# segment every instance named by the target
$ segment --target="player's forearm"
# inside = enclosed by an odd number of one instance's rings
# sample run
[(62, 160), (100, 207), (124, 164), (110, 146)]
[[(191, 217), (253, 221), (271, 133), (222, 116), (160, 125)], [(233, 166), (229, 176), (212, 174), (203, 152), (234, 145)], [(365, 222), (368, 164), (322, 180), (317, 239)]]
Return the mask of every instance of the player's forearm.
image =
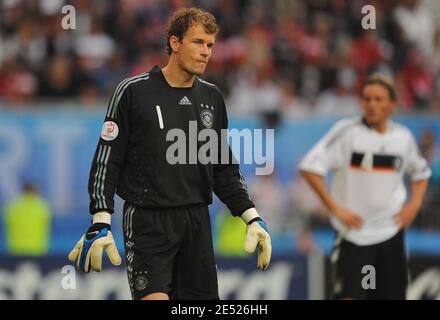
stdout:
[(324, 177), (314, 173), (307, 171), (301, 170), (302, 175), (311, 186), (313, 189), (317, 194), (328, 209), (332, 212), (334, 212), (334, 210), (337, 205), (335, 201), (333, 199), (328, 191), (327, 187), (325, 183)]
[(120, 144), (107, 145), (100, 142), (96, 150), (89, 176), (88, 187), (90, 202), (90, 213), (94, 214), (100, 211), (106, 211), (110, 213), (114, 213), (114, 197), (116, 189), (121, 173), (123, 155), (122, 148)]
[(245, 181), (241, 173), (237, 164), (225, 164), (223, 165), (216, 165), (214, 168), (214, 180), (213, 191), (222, 202), (227, 205), (233, 215), (236, 216), (240, 215), (247, 209), (255, 207), (254, 202), (250, 199)]
[(421, 208), (423, 201), (428, 185), (428, 180), (420, 180), (422, 181), (413, 182), (411, 185), (411, 198), (408, 204), (412, 205), (417, 211)]

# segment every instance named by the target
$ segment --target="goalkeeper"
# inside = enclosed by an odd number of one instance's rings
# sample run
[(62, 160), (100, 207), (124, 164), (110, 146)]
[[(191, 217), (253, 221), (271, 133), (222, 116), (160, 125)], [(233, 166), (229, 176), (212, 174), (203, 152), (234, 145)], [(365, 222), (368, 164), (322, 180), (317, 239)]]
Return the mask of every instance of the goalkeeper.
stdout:
[[(118, 194), (124, 201), (123, 226), (128, 279), (133, 299), (157, 300), (176, 299), (218, 299), (218, 285), (208, 206), (212, 201), (212, 191), (225, 203), (234, 216), (240, 216), (247, 225), (245, 250), (250, 253), (258, 248), (258, 267), (263, 270), (268, 267), (271, 255), (271, 241), (268, 230), (249, 197), (246, 184), (230, 149), (226, 147), (226, 162), (218, 151), (216, 161), (188, 163), (187, 159), (200, 154), (203, 146), (197, 141), (191, 143), (193, 124), (197, 123), (196, 130), (209, 129), (228, 144), (221, 131), (229, 126), (223, 96), (216, 86), (198, 78), (204, 71), (211, 55), (218, 29), (215, 19), (211, 14), (196, 8), (178, 10), (171, 18), (167, 32), (167, 50), (170, 57), (167, 65), (162, 69), (157, 66), (145, 73), (122, 81), (116, 89), (110, 101), (92, 164), (89, 180), (90, 211), (93, 216), (91, 226), (69, 254), (69, 259), (85, 272), (101, 270), (102, 257), (104, 249), (113, 264), (119, 265), (121, 260), (111, 233), (111, 218), (114, 211), (114, 193)], [(178, 145), (179, 161), (174, 161), (170, 151), (175, 144), (168, 136), (177, 130), (191, 140), (183, 149)]]

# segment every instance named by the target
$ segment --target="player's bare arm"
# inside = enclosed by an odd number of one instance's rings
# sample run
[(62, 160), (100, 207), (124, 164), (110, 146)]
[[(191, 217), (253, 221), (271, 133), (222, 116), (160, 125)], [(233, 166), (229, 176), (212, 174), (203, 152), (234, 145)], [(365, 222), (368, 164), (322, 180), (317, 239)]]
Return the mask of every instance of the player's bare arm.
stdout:
[(412, 223), (416, 217), (422, 205), (423, 201), (428, 185), (428, 180), (420, 180), (422, 181), (412, 182), (411, 187), (412, 195), (410, 200), (404, 205), (399, 213), (395, 217), (395, 222), (402, 228), (408, 228)]
[(327, 189), (325, 182), (324, 177), (315, 173), (303, 170), (300, 171), (303, 176), (312, 187), (329, 210), (333, 214), (343, 222), (348, 228), (352, 228), (359, 229), (362, 225), (363, 222), (361, 217), (357, 214), (349, 210), (344, 208), (337, 204), (331, 196)]

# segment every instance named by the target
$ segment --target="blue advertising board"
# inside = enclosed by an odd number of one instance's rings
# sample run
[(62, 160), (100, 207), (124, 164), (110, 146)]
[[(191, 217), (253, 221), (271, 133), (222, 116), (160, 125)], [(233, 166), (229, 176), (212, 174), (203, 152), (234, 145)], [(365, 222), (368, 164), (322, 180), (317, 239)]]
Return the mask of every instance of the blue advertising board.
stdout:
[[(23, 299), (28, 300), (41, 299), (45, 300), (60, 299), (78, 299), (82, 300), (97, 299), (115, 299), (122, 300), (131, 299), (125, 266), (115, 267), (110, 265), (105, 257), (103, 269), (100, 273), (93, 273), (85, 274), (76, 270), (65, 256), (56, 255), (47, 257), (20, 257), (0, 256), (0, 300), (12, 300)], [(257, 269), (255, 257), (243, 258), (217, 258), (218, 271), (219, 293), (221, 299), (242, 300), (269, 300), (308, 299), (308, 259), (303, 256), (290, 256), (276, 257), (272, 260), (270, 268), (263, 272)]]

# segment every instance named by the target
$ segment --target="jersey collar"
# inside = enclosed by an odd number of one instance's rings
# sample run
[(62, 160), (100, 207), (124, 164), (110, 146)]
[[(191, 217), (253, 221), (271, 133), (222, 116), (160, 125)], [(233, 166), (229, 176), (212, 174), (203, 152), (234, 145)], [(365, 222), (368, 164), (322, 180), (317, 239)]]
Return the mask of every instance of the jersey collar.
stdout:
[[(377, 133), (380, 134), (380, 133), (373, 129), (368, 123), (365, 117), (362, 117), (361, 122), (364, 126), (371, 130), (372, 130)], [(387, 130), (382, 134), (386, 134), (389, 133), (392, 129), (392, 125), (393, 125), (392, 121), (388, 119), (387, 122)]]
[(151, 71), (152, 73), (156, 73), (161, 80), (170, 88), (178, 90), (189, 90), (194, 89), (198, 81), (196, 76), (191, 87), (173, 87), (169, 84), (164, 75), (161, 69), (158, 65), (155, 65)]

